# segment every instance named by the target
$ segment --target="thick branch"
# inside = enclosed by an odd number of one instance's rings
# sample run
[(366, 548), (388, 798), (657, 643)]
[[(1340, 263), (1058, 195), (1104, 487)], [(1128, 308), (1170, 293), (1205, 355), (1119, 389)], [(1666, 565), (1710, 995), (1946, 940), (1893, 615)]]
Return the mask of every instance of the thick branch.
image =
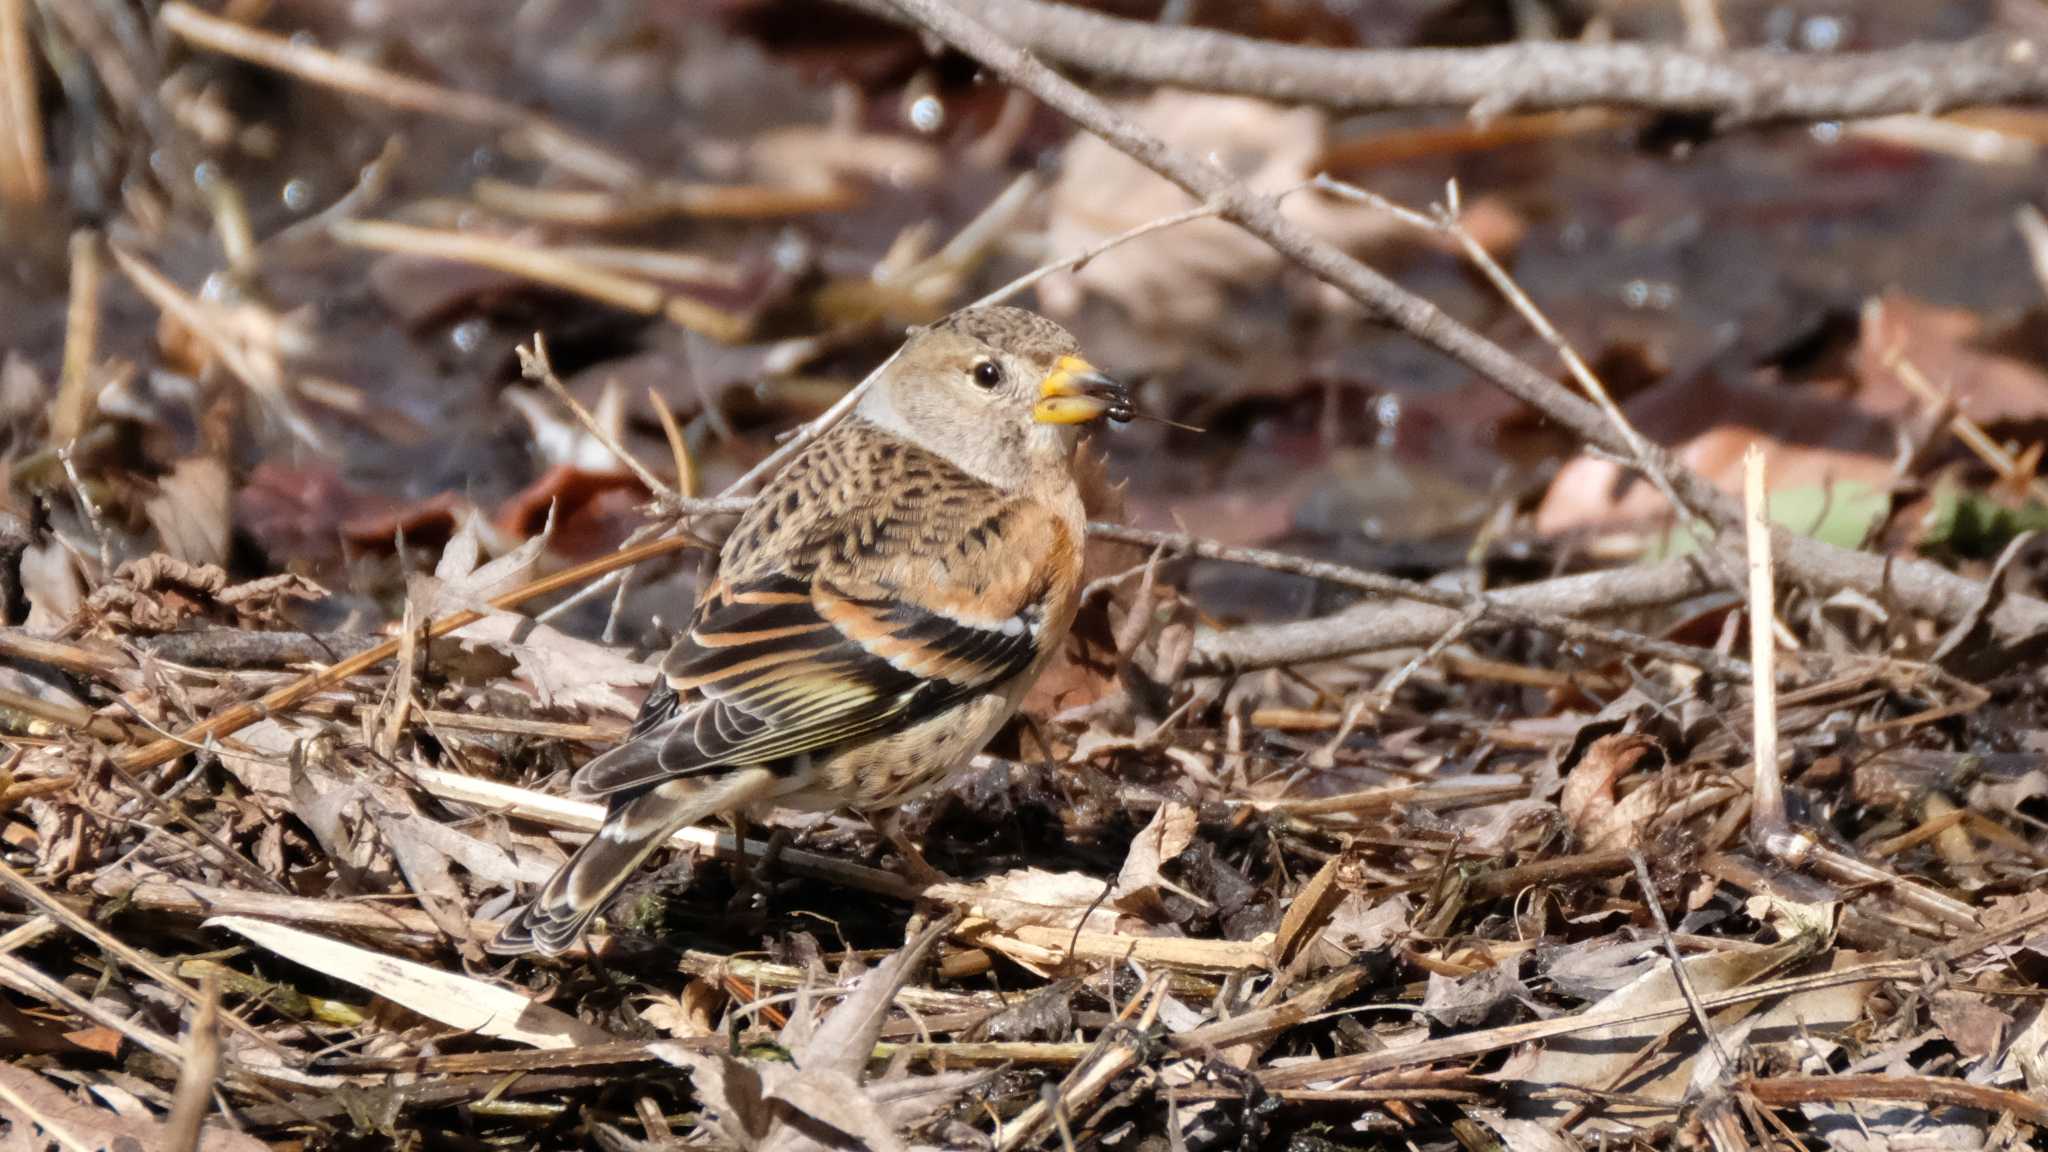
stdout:
[[(946, 0), (889, 0), (905, 14), (1200, 200), (1220, 205), (1219, 213), (1359, 302), (1374, 315), (1475, 371), (1594, 447), (1626, 459), (1632, 447), (1597, 408), (1436, 307), (1281, 215), (1273, 198), (1256, 195), (1217, 166), (1177, 152)], [(1946, 623), (1961, 619), (1984, 603), (1985, 587), (1925, 561), (1847, 551), (1780, 530), (1773, 536), (1783, 574), (1824, 595), (1848, 587)], [(1646, 467), (1670, 476), (1680, 496), (1739, 544), (1742, 522), (1739, 504), (1695, 473), (1674, 464), (1663, 450), (1650, 448)], [(2008, 638), (2048, 631), (2048, 602), (2010, 595), (1989, 616), (1994, 629)]]
[[(1553, 613), (1539, 596), (1530, 594), (1474, 593), (1428, 585), (1337, 564), (1254, 548), (1226, 546), (1210, 540), (1108, 524), (1090, 524), (1090, 538), (1115, 540), (1304, 576), (1394, 599), (1395, 616), (1378, 621), (1384, 631), (1390, 618), (1409, 622), (1407, 643), (1428, 643), (1467, 623), (1487, 622), (1540, 628), (1568, 640), (1708, 670), (1722, 676), (1748, 675), (1748, 668), (1717, 653), (1586, 622), (1572, 617), (1631, 607), (1627, 593), (1608, 604), (1587, 600), (1583, 593), (1569, 601), (1576, 612)], [(1657, 602), (1668, 603), (1687, 594), (1677, 587), (1709, 589), (1703, 578), (1674, 573), (1656, 578)], [(1629, 586), (1624, 580), (1596, 580), (1585, 587), (1621, 592)], [(1296, 655), (1254, 662), (1266, 666), (1328, 656), (1326, 651), (1317, 656)], [(1355, 633), (1349, 637), (1352, 653), (1391, 645), (1363, 643)], [(1198, 640), (1197, 662), (1216, 661), (1213, 635), (1206, 654)], [(1317, 621), (1332, 640), (1339, 635), (1329, 621)], [(1218, 670), (1234, 667), (1224, 658)], [(1680, 560), (1680, 570), (1695, 566)], [(1627, 572), (1600, 576), (1628, 576)]]
[[(1348, 50), (1273, 43), (1206, 29), (1154, 25), (1040, 0), (955, 0), (956, 7), (983, 22), (1002, 39), (1046, 58), (1109, 77), (1349, 109), (1461, 106), (1481, 117), (1509, 112), (1600, 105), (1711, 115), (1724, 122), (1843, 119), (2048, 99), (2048, 47), (2023, 37), (1991, 35), (1954, 43), (1917, 45), (1883, 51), (1821, 55), (1754, 50), (1713, 53), (1649, 44), (1522, 43), (1474, 49)], [(866, 12), (886, 14), (893, 0), (841, 0)]]
[[(1460, 622), (1464, 614), (1453, 608), (1400, 600), (1371, 600), (1324, 617), (1198, 633), (1190, 669), (1199, 672), (1245, 671), (1341, 658), (1361, 653), (1427, 645)], [(1487, 601), (1514, 613), (1543, 618), (1598, 618), (1670, 605), (1713, 591), (1715, 586), (1698, 563), (1682, 558), (1659, 564), (1580, 574), (1491, 591)]]

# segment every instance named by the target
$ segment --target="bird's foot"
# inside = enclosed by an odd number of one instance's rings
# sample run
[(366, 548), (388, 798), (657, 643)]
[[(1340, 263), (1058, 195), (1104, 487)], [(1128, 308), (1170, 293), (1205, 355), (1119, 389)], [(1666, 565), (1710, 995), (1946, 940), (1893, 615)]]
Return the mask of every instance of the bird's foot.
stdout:
[(776, 826), (770, 833), (763, 852), (756, 858), (745, 856), (745, 840), (743, 836), (737, 841), (741, 846), (741, 858), (735, 867), (736, 890), (728, 906), (739, 912), (753, 911), (765, 914), (774, 893), (775, 872), (779, 865), (779, 857), (791, 839), (791, 829)]
[(942, 884), (957, 883), (954, 878), (931, 865), (926, 859), (919, 848), (902, 830), (897, 813), (893, 811), (880, 818), (868, 817), (869, 825), (894, 848), (901, 860), (899, 871), (912, 886), (923, 889)]

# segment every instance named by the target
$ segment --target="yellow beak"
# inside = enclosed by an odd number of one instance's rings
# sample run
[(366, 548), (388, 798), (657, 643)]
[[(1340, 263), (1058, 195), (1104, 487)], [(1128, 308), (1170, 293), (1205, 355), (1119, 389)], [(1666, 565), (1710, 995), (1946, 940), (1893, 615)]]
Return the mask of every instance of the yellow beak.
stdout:
[(1034, 419), (1041, 423), (1071, 425), (1089, 423), (1105, 417), (1122, 423), (1132, 418), (1133, 410), (1128, 392), (1123, 386), (1079, 357), (1069, 356), (1061, 358), (1042, 382), (1033, 412)]

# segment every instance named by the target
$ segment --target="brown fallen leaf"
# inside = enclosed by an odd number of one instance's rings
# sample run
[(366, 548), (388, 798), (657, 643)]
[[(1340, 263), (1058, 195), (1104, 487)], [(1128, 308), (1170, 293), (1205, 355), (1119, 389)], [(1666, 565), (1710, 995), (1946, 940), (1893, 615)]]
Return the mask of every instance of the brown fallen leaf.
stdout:
[(1116, 881), (1112, 903), (1120, 910), (1154, 922), (1164, 917), (1161, 891), (1170, 884), (1161, 873), (1162, 866), (1185, 850), (1194, 839), (1198, 826), (1198, 816), (1194, 809), (1181, 803), (1169, 801), (1160, 806), (1150, 821), (1133, 840)]
[(196, 564), (219, 565), (226, 563), (232, 526), (229, 474), (224, 460), (202, 456), (179, 460), (168, 474), (159, 479), (156, 492), (144, 500), (144, 513), (155, 529), (163, 551), (176, 559)]
[(1616, 733), (1596, 739), (1569, 773), (1564, 783), (1558, 806), (1586, 848), (1592, 850), (1639, 847), (1649, 820), (1665, 805), (1659, 789), (1647, 784), (1618, 802), (1614, 795), (1616, 782), (1637, 769), (1654, 773), (1664, 766), (1667, 756), (1652, 738), (1638, 733)]
[[(1777, 438), (1753, 427), (1729, 424), (1713, 428), (1681, 444), (1674, 454), (1677, 461), (1727, 492), (1740, 491), (1743, 455), (1753, 444), (1763, 451), (1773, 491), (1858, 485), (1884, 490), (1894, 485), (1894, 464), (1889, 458), (1865, 452)], [(1646, 524), (1668, 516), (1668, 505), (1654, 486), (1607, 460), (1579, 456), (1568, 462), (1551, 482), (1535, 514), (1535, 531), (1548, 535), (1615, 525)]]
[(1996, 1057), (2004, 1051), (2006, 1037), (2012, 1029), (2013, 1019), (1982, 994), (1950, 989), (1934, 992), (1929, 1002), (1929, 1014), (1936, 1025), (1965, 1058), (1980, 1061)]
[[(1232, 287), (1267, 281), (1281, 269), (1281, 258), (1268, 246), (1234, 226), (1215, 220), (1202, 220), (1112, 249), (1076, 270), (1047, 277), (1039, 284), (1040, 301), (1054, 315), (1072, 315), (1088, 294), (1111, 298), (1142, 326), (1197, 328), (1217, 321)], [(1249, 98), (1163, 89), (1125, 109), (1139, 124), (1191, 154), (1217, 157), (1256, 190), (1272, 195), (1311, 176), (1326, 143), (1327, 114), (1315, 108), (1283, 106)], [(1192, 198), (1091, 134), (1081, 133), (1067, 148), (1049, 198), (1047, 235), (1052, 253), (1077, 254), (1133, 227), (1195, 207)], [(1305, 191), (1288, 197), (1282, 209), (1294, 221), (1339, 244), (1353, 246), (1406, 228), (1388, 215)]]
[(1988, 334), (1983, 317), (1971, 310), (1946, 308), (1897, 293), (1890, 293), (1866, 303), (1851, 367), (1861, 387), (1857, 401), (1862, 408), (1900, 420), (1924, 411), (1926, 406), (1900, 378), (1900, 360), (1909, 361), (1930, 383), (1953, 398), (1959, 412), (1985, 425), (2039, 420), (2048, 415), (2048, 368), (1983, 346)]

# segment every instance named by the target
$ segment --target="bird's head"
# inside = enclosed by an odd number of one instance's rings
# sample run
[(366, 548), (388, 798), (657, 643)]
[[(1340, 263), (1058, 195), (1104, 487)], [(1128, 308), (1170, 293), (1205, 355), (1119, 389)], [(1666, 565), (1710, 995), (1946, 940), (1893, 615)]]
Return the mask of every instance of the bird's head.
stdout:
[(1034, 313), (1006, 306), (964, 309), (913, 333), (883, 372), (859, 409), (862, 416), (940, 455), (973, 474), (1005, 488), (1019, 487), (1043, 468), (1067, 468), (1072, 458), (1076, 429), (1105, 419), (1129, 421), (1134, 413), (1126, 390), (1080, 357), (1075, 339), (1061, 326)]

